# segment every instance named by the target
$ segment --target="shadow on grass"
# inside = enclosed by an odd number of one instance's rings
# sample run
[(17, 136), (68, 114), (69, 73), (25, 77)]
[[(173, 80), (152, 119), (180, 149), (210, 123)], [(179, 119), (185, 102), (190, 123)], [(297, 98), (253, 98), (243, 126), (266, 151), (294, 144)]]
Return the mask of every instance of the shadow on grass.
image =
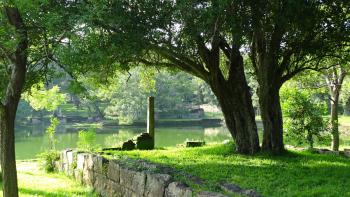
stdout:
[(61, 191), (49, 192), (41, 190), (35, 189), (24, 188), (20, 188), (19, 191), (19, 193), (33, 196), (40, 196), (55, 197), (59, 197), (76, 196), (84, 196), (91, 197), (96, 196), (91, 193), (81, 192), (69, 192)]
[[(96, 195), (91, 192), (75, 191), (77, 192), (68, 192), (59, 190), (54, 192), (50, 192), (38, 189), (23, 188), (19, 188), (19, 192), (20, 196), (23, 195), (36, 196), (55, 197), (64, 197), (73, 196), (96, 197)], [(0, 193), (2, 193), (2, 182), (0, 182)]]
[(253, 155), (242, 155), (235, 152), (235, 148), (233, 144), (226, 144), (222, 145), (218, 145), (214, 148), (209, 146), (207, 147), (195, 148), (194, 151), (198, 155), (218, 156), (227, 157), (232, 156), (236, 156), (249, 159), (249, 158), (256, 159), (267, 159), (277, 161), (290, 161), (288, 162), (295, 161), (305, 160), (312, 161), (317, 161), (324, 162), (322, 161), (333, 162), (341, 162), (345, 164), (350, 164), (350, 159), (344, 157), (340, 155), (330, 155), (314, 153), (306, 150), (304, 151), (293, 151), (287, 150), (281, 154), (275, 155), (269, 153), (263, 152), (257, 153)]
[[(218, 190), (217, 183), (222, 182), (228, 182), (237, 184), (246, 189), (254, 189), (264, 196), (350, 196), (350, 160), (341, 156), (335, 155), (326, 155), (313, 153), (306, 151), (299, 152), (295, 151), (287, 151), (281, 155), (272, 155), (264, 153), (259, 153), (252, 156), (242, 155), (235, 153), (233, 145), (217, 145), (198, 148), (182, 149), (175, 155), (160, 154), (152, 158), (156, 161), (201, 178), (205, 180), (204, 187), (210, 190)], [(192, 183), (184, 177), (177, 177), (191, 185)]]

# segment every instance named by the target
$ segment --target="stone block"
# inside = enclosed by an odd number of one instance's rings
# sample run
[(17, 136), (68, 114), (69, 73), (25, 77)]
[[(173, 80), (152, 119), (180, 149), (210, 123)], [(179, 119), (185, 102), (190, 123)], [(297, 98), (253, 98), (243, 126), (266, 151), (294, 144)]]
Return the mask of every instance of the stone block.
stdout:
[(350, 149), (344, 149), (344, 156), (346, 157), (350, 157)]
[(137, 135), (136, 144), (136, 148), (142, 150), (149, 150), (154, 149), (154, 141), (153, 137), (148, 134), (150, 133), (143, 133), (138, 136)]
[(127, 187), (130, 187), (132, 184), (132, 182), (134, 175), (136, 172), (128, 169), (126, 168), (121, 167), (120, 170), (120, 185)]
[(165, 193), (165, 189), (168, 185), (170, 181), (171, 177), (170, 175), (166, 174), (157, 174), (147, 173), (146, 176), (147, 176), (146, 180), (146, 184), (144, 196), (149, 197), (163, 197)]
[(108, 182), (109, 184), (107, 177), (104, 175), (98, 173), (94, 173), (95, 180), (93, 186), (96, 192), (102, 196), (107, 196), (108, 194), (107, 187), (108, 189)]
[(165, 191), (165, 197), (192, 197), (193, 193), (191, 189), (186, 185), (183, 183), (177, 182), (173, 182), (169, 184)]
[(186, 147), (200, 147), (205, 145), (205, 142), (203, 141), (187, 141), (186, 143)]
[(128, 140), (128, 141), (123, 142), (122, 146), (122, 150), (134, 150), (136, 146), (134, 142), (132, 140)]
[(108, 178), (117, 183), (121, 182), (120, 181), (120, 168), (118, 163), (114, 160), (110, 160), (110, 161), (108, 165), (108, 169), (107, 174)]
[(81, 185), (83, 182), (83, 174), (82, 170), (75, 169), (73, 172), (74, 177), (78, 183), (79, 182)]
[(83, 183), (89, 186), (93, 186), (95, 181), (94, 172), (92, 170), (84, 169), (83, 174)]
[(85, 158), (85, 157), (89, 156), (88, 155), (84, 153), (80, 153), (78, 154), (77, 155), (77, 168), (75, 168), (82, 171), (84, 170)]
[(99, 155), (93, 155), (92, 157), (93, 167), (93, 171), (101, 174), (106, 174), (107, 172), (108, 163), (109, 161), (101, 156)]
[(125, 192), (125, 187), (118, 184), (113, 181), (109, 180), (108, 182), (107, 191), (108, 189), (107, 196), (110, 197), (123, 197)]
[(84, 158), (84, 166), (83, 164), (84, 168), (84, 172), (86, 170), (93, 170), (93, 163), (94, 165), (93, 160), (93, 155), (91, 154), (87, 154)]
[(143, 196), (145, 192), (146, 178), (146, 174), (143, 172), (136, 172), (134, 175), (132, 182), (131, 188), (130, 189), (138, 196)]
[(228, 197), (224, 195), (223, 194), (214, 192), (202, 191), (203, 192), (199, 192), (196, 196), (197, 197)]

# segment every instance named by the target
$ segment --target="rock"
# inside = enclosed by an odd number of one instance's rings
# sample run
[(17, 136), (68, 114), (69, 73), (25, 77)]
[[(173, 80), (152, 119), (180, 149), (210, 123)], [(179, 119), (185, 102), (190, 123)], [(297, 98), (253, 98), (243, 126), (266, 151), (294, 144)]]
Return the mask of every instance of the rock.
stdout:
[(96, 192), (100, 194), (102, 196), (107, 196), (108, 191), (107, 193), (108, 180), (105, 175), (101, 175), (101, 174), (96, 173), (94, 174), (95, 176), (95, 181), (93, 185)]
[(145, 191), (146, 180), (146, 176), (145, 172), (136, 172), (133, 178), (132, 183), (132, 188), (129, 188), (134, 191), (137, 196), (143, 196)]
[(77, 170), (79, 170), (83, 171), (84, 169), (85, 157), (87, 157), (87, 154), (83, 153), (79, 153), (78, 155), (77, 153)]
[(214, 192), (202, 191), (203, 192), (200, 192), (195, 196), (200, 197), (228, 197), (224, 195), (219, 193)]
[(76, 169), (73, 171), (73, 175), (74, 177), (77, 181), (78, 182), (81, 184), (83, 183), (83, 172), (80, 170)]
[(83, 174), (83, 183), (89, 186), (93, 186), (95, 181), (95, 177), (93, 172), (92, 170), (84, 169)]
[(86, 154), (84, 158), (84, 166), (83, 164), (84, 168), (84, 172), (86, 170), (91, 170), (92, 172), (94, 163), (93, 160), (93, 155), (91, 154)]
[(120, 181), (120, 170), (119, 165), (116, 161), (112, 160), (111, 159), (108, 165), (108, 169), (107, 174), (108, 178), (117, 183), (121, 182)]
[(320, 154), (331, 154), (338, 155), (341, 153), (338, 151), (334, 151), (327, 149), (317, 149), (316, 152), (318, 152)]
[(250, 190), (252, 189), (247, 190), (243, 189), (237, 185), (230, 183), (222, 183), (219, 185), (222, 190), (229, 194), (234, 194), (232, 195), (238, 194), (247, 196), (252, 197), (262, 197), (254, 190)]
[(107, 174), (108, 160), (99, 155), (93, 155), (92, 159), (93, 163), (93, 171), (101, 174)]
[(344, 149), (344, 156), (346, 157), (350, 157), (350, 149)]
[(242, 191), (242, 195), (243, 194), (250, 197), (263, 197), (254, 190), (250, 189), (248, 190), (246, 190)]
[(241, 188), (237, 185), (229, 183), (222, 183), (221, 185), (220, 183), (220, 188), (224, 191), (228, 193), (238, 193), (242, 191), (242, 188)]
[(109, 180), (108, 182), (107, 189), (108, 190), (107, 195), (109, 197), (122, 197), (126, 195), (124, 195), (125, 193), (125, 187), (122, 186), (118, 184), (113, 181)]
[(144, 196), (147, 197), (163, 197), (165, 190), (166, 187), (170, 181), (171, 177), (170, 175), (166, 174), (155, 174), (147, 173), (146, 184)]
[(132, 140), (129, 140), (125, 142), (122, 144), (122, 150), (134, 150), (136, 145), (135, 144)]
[(71, 149), (67, 149), (63, 151), (62, 151), (60, 156), (62, 164), (61, 169), (61, 171), (68, 174), (69, 168), (69, 164), (67, 154), (68, 153), (72, 151)]
[(203, 141), (187, 141), (186, 143), (186, 147), (200, 147), (205, 145), (205, 142)]
[(130, 170), (125, 168), (120, 168), (120, 185), (127, 186), (131, 186), (132, 182), (135, 172), (135, 171)]
[(192, 197), (192, 193), (193, 193), (191, 189), (186, 185), (182, 183), (178, 182), (173, 182), (169, 184), (165, 191), (165, 197)]
[(76, 162), (75, 158), (76, 160), (75, 154), (76, 156), (76, 152), (75, 152), (71, 150), (66, 152), (67, 165), (65, 170), (66, 174), (70, 175), (68, 176), (73, 176), (74, 174), (73, 175), (74, 171), (73, 173), (75, 166), (76, 168)]
[(143, 133), (138, 136), (137, 135), (136, 144), (136, 148), (142, 150), (149, 150), (154, 149), (154, 139), (148, 134), (150, 133)]

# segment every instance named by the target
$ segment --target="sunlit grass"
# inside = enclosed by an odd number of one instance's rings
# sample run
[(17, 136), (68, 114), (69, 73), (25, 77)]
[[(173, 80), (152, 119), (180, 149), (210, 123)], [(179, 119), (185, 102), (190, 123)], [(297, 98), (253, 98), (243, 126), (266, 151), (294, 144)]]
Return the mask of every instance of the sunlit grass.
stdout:
[[(350, 167), (350, 160), (341, 156), (325, 155), (315, 154), (307, 152), (302, 152), (290, 151), (281, 156), (273, 156), (264, 154), (260, 154), (253, 156), (246, 156), (233, 153), (232, 145), (218, 144), (220, 145), (211, 145), (199, 148), (171, 148), (164, 150), (142, 151), (116, 152), (117, 155), (124, 154), (134, 158), (142, 158), (155, 162), (171, 166), (207, 180), (203, 189), (218, 190), (216, 183), (224, 181), (227, 182), (235, 183), (247, 189), (254, 189), (264, 196), (346, 196), (350, 196), (350, 181), (349, 177)], [(193, 184), (184, 178), (179, 177), (179, 179), (186, 181), (190, 184)]]
[[(78, 183), (62, 174), (58, 174), (52, 173), (53, 174), (48, 174), (38, 168), (38, 164), (35, 162), (26, 162), (22, 161), (17, 163), (18, 172), (19, 192), (19, 196), (28, 197), (38, 196), (43, 197), (77, 197), (93, 197), (97, 195), (93, 194), (91, 189), (81, 185)], [(1, 190), (0, 196), (2, 196), (2, 192)]]

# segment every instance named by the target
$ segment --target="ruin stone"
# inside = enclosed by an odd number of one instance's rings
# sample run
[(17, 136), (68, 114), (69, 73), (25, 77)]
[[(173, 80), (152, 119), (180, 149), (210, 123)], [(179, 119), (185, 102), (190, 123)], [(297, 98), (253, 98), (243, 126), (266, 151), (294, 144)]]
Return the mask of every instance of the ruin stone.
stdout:
[(136, 145), (135, 144), (132, 140), (127, 140), (129, 141), (125, 141), (122, 145), (122, 150), (134, 150)]
[(149, 133), (143, 133), (138, 136), (137, 137), (136, 144), (136, 148), (140, 150), (150, 150), (154, 148), (154, 141), (152, 137)]

